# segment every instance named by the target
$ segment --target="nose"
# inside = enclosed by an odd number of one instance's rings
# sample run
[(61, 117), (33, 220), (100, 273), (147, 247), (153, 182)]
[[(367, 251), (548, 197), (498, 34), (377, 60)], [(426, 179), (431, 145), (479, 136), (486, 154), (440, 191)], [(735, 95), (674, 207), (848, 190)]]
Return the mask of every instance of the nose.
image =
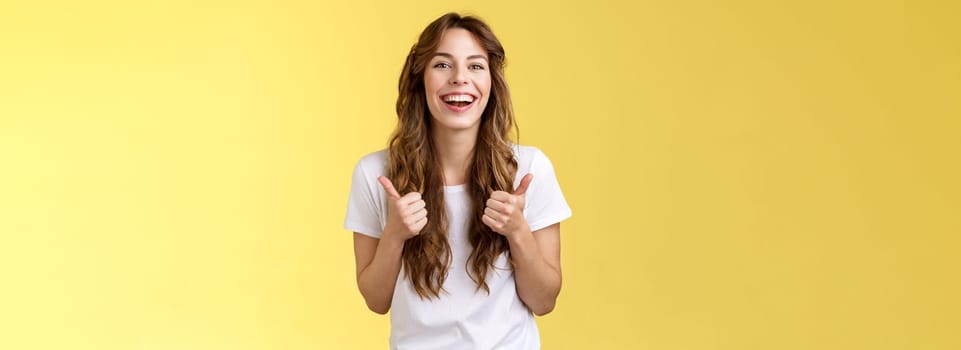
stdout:
[(450, 84), (455, 86), (468, 84), (468, 80), (465, 73), (462, 69), (456, 69), (452, 71), (452, 73), (449, 82)]

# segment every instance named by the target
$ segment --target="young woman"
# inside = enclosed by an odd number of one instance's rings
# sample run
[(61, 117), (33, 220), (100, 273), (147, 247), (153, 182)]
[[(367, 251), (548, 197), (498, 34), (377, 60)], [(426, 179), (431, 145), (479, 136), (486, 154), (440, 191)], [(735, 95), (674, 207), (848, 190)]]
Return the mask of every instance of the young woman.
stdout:
[(508, 134), (515, 124), (510, 95), (504, 76), (505, 51), (488, 26), (478, 18), (449, 13), (429, 24), (409, 53), (400, 78), (396, 109), (399, 120), (387, 149), (364, 156), (354, 169), (344, 228), (354, 232), (357, 283), (369, 309), (381, 315), (391, 310), (391, 349), (539, 349), (539, 334), (532, 314), (543, 315), (553, 310), (561, 285), (559, 222), (571, 216), (548, 158), (537, 148), (512, 144)]

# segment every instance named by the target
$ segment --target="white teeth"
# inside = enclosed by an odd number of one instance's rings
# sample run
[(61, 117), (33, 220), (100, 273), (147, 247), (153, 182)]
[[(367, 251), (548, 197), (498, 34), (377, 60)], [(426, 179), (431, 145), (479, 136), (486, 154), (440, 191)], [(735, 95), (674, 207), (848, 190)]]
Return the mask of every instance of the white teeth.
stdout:
[(469, 102), (467, 103), (473, 102), (474, 98), (473, 96), (469, 95), (448, 95), (443, 97), (444, 101), (447, 102)]

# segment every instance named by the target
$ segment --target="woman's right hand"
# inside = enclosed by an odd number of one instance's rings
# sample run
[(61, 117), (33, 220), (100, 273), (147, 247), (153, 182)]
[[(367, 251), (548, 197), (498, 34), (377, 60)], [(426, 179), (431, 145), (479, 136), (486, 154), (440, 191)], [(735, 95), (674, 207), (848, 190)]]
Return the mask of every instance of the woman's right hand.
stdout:
[(387, 220), (384, 230), (383, 237), (395, 238), (404, 241), (417, 235), (425, 226), (427, 222), (427, 212), (425, 203), (418, 192), (410, 192), (403, 196), (398, 193), (389, 179), (383, 176), (379, 176), (378, 180), (384, 189), (387, 195), (388, 204), (387, 213)]

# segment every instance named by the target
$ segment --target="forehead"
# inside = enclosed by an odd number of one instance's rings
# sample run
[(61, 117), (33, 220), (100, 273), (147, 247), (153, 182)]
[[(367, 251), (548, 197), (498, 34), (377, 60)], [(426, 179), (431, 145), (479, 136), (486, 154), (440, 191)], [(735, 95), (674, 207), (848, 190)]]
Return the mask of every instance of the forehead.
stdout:
[(452, 28), (445, 30), (437, 47), (437, 53), (447, 53), (457, 58), (461, 58), (476, 55), (481, 55), (487, 58), (487, 52), (473, 34), (465, 29), (459, 28)]

